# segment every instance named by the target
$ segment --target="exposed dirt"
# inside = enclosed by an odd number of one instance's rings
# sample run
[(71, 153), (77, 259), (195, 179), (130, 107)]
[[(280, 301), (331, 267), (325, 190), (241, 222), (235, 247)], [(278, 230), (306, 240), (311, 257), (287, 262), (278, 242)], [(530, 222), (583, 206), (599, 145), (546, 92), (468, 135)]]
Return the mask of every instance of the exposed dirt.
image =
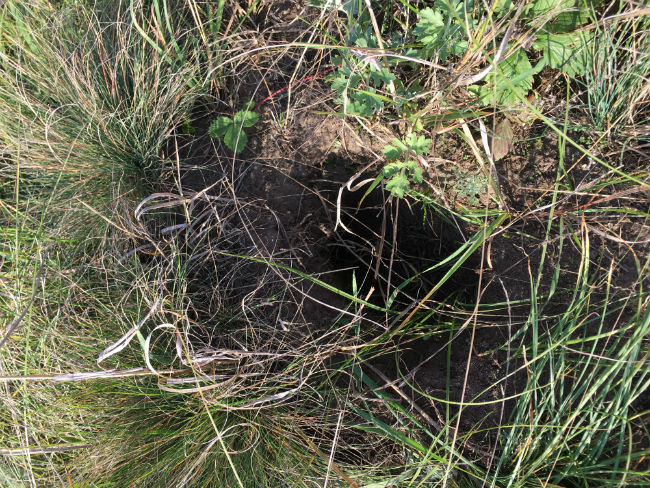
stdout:
[[(305, 83), (292, 84), (301, 55), (286, 52), (275, 59), (271, 69), (252, 69), (230, 83), (231, 93), (230, 107), (241, 107), (248, 99), (258, 102), (285, 87), (292, 87), (261, 104), (259, 124), (246, 131), (250, 140), (246, 150), (235, 158), (221, 142), (206, 135), (213, 117), (233, 109), (212, 106), (198, 107), (193, 134), (177, 136), (178, 147), (168, 147), (168, 157), (181, 161), (180, 182), (183, 190), (223, 195), (222, 180), (228, 180), (238, 207), (232, 225), (246, 227), (248, 235), (238, 249), (248, 246), (251, 255), (295, 269), (347, 293), (353, 293), (353, 275), (358, 282), (358, 295), (383, 308), (396, 287), (412, 276), (434, 266), (454, 252), (477, 228), (455, 219), (453, 215), (389, 197), (380, 186), (367, 196), (365, 192), (383, 164), (380, 154), (384, 143), (396, 135), (381, 127), (370, 127), (374, 134), (353, 127), (335, 113), (329, 83), (317, 75), (328, 60), (315, 56), (300, 64)], [(502, 303), (459, 331), (450, 331), (445, 321), (450, 312), (444, 309), (429, 315), (421, 324), (426, 334), (415, 332), (388, 355), (377, 354), (371, 364), (391, 381), (406, 378), (399, 386), (418, 407), (435, 422), (445, 413), (444, 401), (450, 402), (449, 415), (459, 414), (457, 402), (465, 402), (459, 424), (462, 433), (475, 433), (470, 441), (487, 449), (494, 441), (497, 427), (508, 417), (511, 403), (500, 400), (521, 391), (525, 376), (515, 374), (507, 383), (494, 383), (515, 368), (504, 345), (527, 314), (531, 275), (542, 277), (539, 295), (558, 289), (553, 306), (560, 310), (566, 298), (560, 291), (573, 287), (582, 253), (570, 236), (591, 228), (592, 262), (595, 269), (606, 268), (614, 257), (618, 265), (611, 278), (615, 289), (622, 292), (639, 283), (633, 253), (649, 253), (648, 244), (631, 246), (613, 236), (636, 235), (635, 240), (648, 242), (650, 236), (631, 218), (613, 222), (581, 221), (569, 211), (599, 204), (596, 197), (581, 200), (570, 196), (558, 207), (563, 214), (564, 234), (546, 227), (545, 211), (525, 212), (549, 204), (561, 159), (567, 171), (560, 182), (568, 188), (585, 188), (602, 176), (602, 170), (573, 148), (566, 148), (561, 158), (557, 135), (538, 122), (515, 127), (515, 141), (511, 153), (495, 165), (505, 203), (518, 217), (486, 244), (482, 261), (480, 248), (424, 306), (423, 311), (452, 295), (458, 304), (474, 303), (480, 291), (482, 303)], [(465, 142), (451, 133), (437, 137), (428, 159), (428, 184), (451, 196), (452, 204), (479, 208), (496, 206), (486, 186), (475, 195), (461, 190), (466, 178), (481, 174)], [(268, 313), (282, 322), (318, 328), (332, 324), (349, 300), (293, 274), (280, 307)], [(279, 28), (293, 23), (298, 12), (294, 2), (274, 2), (259, 20), (263, 34), (275, 41), (287, 40), (293, 31)], [(442, 267), (419, 275), (400, 291), (393, 309), (418, 303), (450, 268)], [(236, 281), (233, 305), (258, 291), (263, 298), (278, 291), (270, 285), (263, 289), (255, 278), (269, 275), (267, 265), (253, 261)], [(366, 318), (371, 323), (386, 323), (387, 315), (368, 311)], [(452, 348), (445, 347), (452, 334), (456, 334)], [(545, 255), (543, 267), (539, 269), (541, 254)], [(353, 192), (355, 184), (368, 180)]]

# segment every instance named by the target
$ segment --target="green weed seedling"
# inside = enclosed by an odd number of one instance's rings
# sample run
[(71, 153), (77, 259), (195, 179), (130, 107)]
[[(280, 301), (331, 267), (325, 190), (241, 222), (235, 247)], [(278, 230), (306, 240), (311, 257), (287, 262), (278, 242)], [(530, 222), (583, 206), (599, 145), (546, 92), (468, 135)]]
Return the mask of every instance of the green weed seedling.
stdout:
[(209, 128), (209, 136), (216, 138), (222, 138), (227, 147), (236, 153), (242, 152), (246, 147), (248, 140), (246, 134), (242, 129), (254, 126), (258, 121), (259, 117), (258, 114), (252, 111), (253, 103), (252, 101), (246, 104), (244, 108), (236, 113), (232, 118), (224, 116), (219, 117), (213, 121)]
[(410, 152), (413, 151), (419, 155), (425, 154), (429, 149), (432, 141), (421, 135), (411, 134), (402, 141), (394, 137), (392, 144), (386, 145), (382, 151), (389, 162), (384, 168), (380, 178), (387, 179), (386, 189), (395, 197), (402, 198), (409, 188), (411, 181), (418, 183), (422, 182), (423, 176), (422, 171), (417, 162), (409, 159)]
[(480, 174), (470, 175), (465, 171), (455, 167), (454, 172), (457, 178), (454, 184), (454, 188), (458, 196), (461, 197), (467, 198), (471, 205), (480, 205), (479, 196), (487, 192), (488, 180), (484, 175)]
[[(344, 114), (371, 117), (382, 112), (385, 107), (384, 102), (391, 101), (377, 91), (386, 87), (397, 78), (384, 67), (379, 68), (370, 63), (367, 69), (367, 76), (362, 67), (358, 66), (353, 68), (344, 64), (339, 69), (334, 78), (331, 87), (339, 96), (336, 101), (344, 107)], [(363, 65), (363, 61), (356, 64)], [(337, 58), (337, 62), (341, 59)]]

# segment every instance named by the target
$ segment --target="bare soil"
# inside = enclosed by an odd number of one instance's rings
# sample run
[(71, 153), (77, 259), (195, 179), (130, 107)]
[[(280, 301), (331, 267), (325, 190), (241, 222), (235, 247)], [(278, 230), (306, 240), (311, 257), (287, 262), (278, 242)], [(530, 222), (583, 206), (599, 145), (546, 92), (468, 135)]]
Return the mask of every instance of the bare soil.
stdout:
[[(295, 66), (300, 66), (299, 78), (312, 76), (328, 66), (326, 57), (319, 54), (304, 62), (297, 53), (285, 53), (273, 61), (272, 69), (251, 69), (230, 82), (230, 109), (212, 105), (198, 107), (192, 135), (177, 135), (178, 149), (168, 147), (168, 157), (182, 161), (180, 186), (186, 191), (216, 191), (224, 178), (229, 180), (242, 209), (233, 224), (249, 228), (248, 244), (258, 255), (317, 278), (350, 294), (354, 275), (359, 295), (381, 308), (398, 284), (448, 257), (476, 229), (448, 214), (438, 213), (407, 200), (397, 201), (382, 191), (381, 185), (366, 197), (367, 183), (353, 192), (354, 184), (375, 177), (382, 168), (381, 148), (398, 134), (378, 125), (361, 130), (336, 114), (328, 81), (318, 76), (293, 86)], [(457, 304), (474, 304), (480, 292), (481, 303), (497, 304), (458, 334), (444, 325), (450, 311), (443, 309), (430, 315), (413, 334), (398, 343), (384, 344), (389, 354), (378, 352), (370, 363), (391, 381), (405, 378), (400, 387), (417, 407), (434, 420), (459, 413), (457, 402), (471, 403), (463, 409), (459, 428), (487, 451), (494, 443), (497, 428), (508, 416), (511, 403), (499, 400), (519, 392), (526, 378), (516, 375), (507, 383), (494, 384), (518, 365), (509, 361), (506, 343), (527, 315), (531, 273), (543, 277), (539, 294), (548, 293), (555, 275), (557, 294), (547, 313), (561, 310), (566, 298), (562, 291), (572, 289), (582, 252), (571, 240), (571, 233), (594, 228), (591, 237), (593, 267), (606, 269), (612, 259), (618, 264), (613, 274), (614, 289), (621, 294), (638, 284), (635, 256), (648, 254), (649, 231), (630, 218), (622, 217), (614, 222), (581, 221), (570, 210), (608, 204), (597, 196), (589, 199), (569, 197), (557, 208), (565, 214), (563, 235), (555, 227), (548, 232), (544, 210), (532, 211), (550, 203), (560, 159), (566, 169), (566, 188), (582, 188), (601, 177), (604, 171), (574, 148), (566, 148), (561, 158), (557, 135), (538, 123), (516, 126), (514, 149), (496, 165), (502, 194), (516, 219), (487, 243), (482, 269), (479, 250), (428, 303), (435, 304), (453, 296)], [(486, 189), (475, 204), (458, 192), (463, 176), (480, 173), (467, 145), (451, 133), (434, 137), (426, 183), (445, 193), (454, 206), (495, 207)], [(320, 329), (331, 324), (346, 307), (348, 300), (307, 280), (295, 279), (282, 306), (271, 315), (282, 321)], [(211, 119), (252, 99), (257, 102), (286, 86), (292, 86), (260, 107), (260, 123), (248, 130), (249, 145), (235, 158), (221, 142), (206, 135)], [(307, 15), (291, 1), (270, 3), (258, 21), (263, 40), (284, 41), (302, 36), (303, 28), (295, 28), (298, 15)], [(394, 309), (405, 308), (422, 299), (447, 269), (421, 274), (399, 294)], [(264, 264), (252, 263), (231, 299), (233, 305), (260, 287), (254, 278), (268, 273)], [(386, 315), (367, 310), (367, 323), (387, 323)], [(624, 239), (610, 236), (633, 236), (633, 240), (646, 243), (632, 246)], [(624, 194), (615, 202), (629, 206)], [(541, 270), (539, 264), (543, 252), (546, 256)], [(454, 333), (453, 347), (446, 346)], [(451, 402), (447, 413), (444, 401)]]

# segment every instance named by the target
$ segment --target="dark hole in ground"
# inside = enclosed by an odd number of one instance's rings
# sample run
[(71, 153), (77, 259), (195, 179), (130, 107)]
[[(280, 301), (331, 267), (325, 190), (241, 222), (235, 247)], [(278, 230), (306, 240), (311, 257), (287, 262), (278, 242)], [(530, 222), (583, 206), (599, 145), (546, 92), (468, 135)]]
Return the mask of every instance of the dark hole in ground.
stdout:
[[(439, 266), (440, 262), (462, 246), (462, 228), (456, 228), (447, 215), (441, 214), (423, 204), (392, 198), (379, 187), (368, 194), (366, 186), (354, 192), (343, 192), (341, 221), (345, 228), (340, 228), (335, 240), (331, 244), (332, 265), (346, 270), (347, 282), (352, 283), (353, 270), (358, 283), (364, 283), (360, 294), (364, 296), (372, 285), (377, 291), (373, 299), (378, 305), (385, 306), (388, 299), (398, 286), (397, 303), (411, 304), (422, 299), (442, 278), (452, 265)], [(430, 299), (445, 299), (452, 295), (461, 300), (470, 300), (477, 292), (477, 274), (478, 260), (475, 255), (464, 263)], [(394, 304), (395, 309), (401, 308)]]
[[(271, 257), (278, 263), (297, 269), (347, 293), (352, 293), (352, 277), (354, 272), (358, 285), (358, 296), (365, 298), (371, 287), (376, 288), (369, 301), (382, 307), (396, 287), (408, 280), (392, 306), (395, 311), (421, 300), (449, 270), (450, 265), (425, 272), (458, 249), (472, 231), (448, 215), (407, 200), (390, 199), (380, 186), (366, 195), (369, 183), (355, 191), (343, 190), (341, 202), (341, 222), (350, 232), (340, 227), (335, 232), (336, 204), (340, 189), (358, 169), (373, 161), (360, 149), (355, 152), (340, 151), (334, 144), (341, 132), (339, 118), (308, 114), (297, 120), (294, 128), (279, 129), (267, 116), (249, 135), (249, 148), (235, 159), (219, 143), (206, 136), (211, 116), (196, 117), (194, 134), (182, 136), (178, 158), (182, 162), (181, 183), (185, 192), (200, 192), (210, 187), (209, 194), (217, 197), (224, 189), (217, 183), (224, 178), (231, 180), (230, 192), (221, 195), (238, 198), (237, 206), (226, 213), (220, 210), (221, 225), (230, 230), (248, 228), (247, 232), (232, 233), (228, 240), (217, 241), (221, 251)], [(245, 297), (258, 292), (261, 304), (283, 285), (268, 265), (256, 262), (218, 260), (211, 256), (203, 266), (198, 266), (192, 277), (194, 291), (205, 304), (196, 314), (197, 323), (216, 322), (209, 302), (218, 299), (237, 307)], [(290, 340), (298, 342), (311, 336), (314, 329), (330, 326), (349, 301), (306, 280), (294, 280), (275, 308), (264, 309), (259, 319), (306, 324)], [(397, 379), (442, 346), (446, 339), (440, 335), (399, 345), (397, 355), (376, 358), (371, 362), (391, 380)], [(433, 419), (437, 418), (436, 407), (417, 391), (436, 397), (444, 397), (448, 381), (444, 350), (421, 367), (413, 378), (413, 388), (403, 386)], [(431, 298), (428, 304), (450, 300), (470, 304), (477, 294), (479, 258), (477, 254), (466, 261)], [(466, 401), (489, 387), (502, 368), (491, 355), (472, 362)], [(457, 337), (450, 366), (449, 400), (459, 402), (469, 344), (468, 332)], [(488, 415), (491, 426), (498, 422), (494, 405), (465, 408), (460, 429), (472, 429)], [(230, 296), (225, 297), (205, 292), (206, 283), (214, 283), (227, 279)], [(489, 342), (478, 344), (484, 349), (496, 347), (493, 332), (478, 333)], [(366, 317), (375, 322), (384, 322), (385, 315), (366, 310)], [(371, 179), (377, 175), (371, 172), (356, 180)], [(478, 399), (493, 398), (490, 390)]]

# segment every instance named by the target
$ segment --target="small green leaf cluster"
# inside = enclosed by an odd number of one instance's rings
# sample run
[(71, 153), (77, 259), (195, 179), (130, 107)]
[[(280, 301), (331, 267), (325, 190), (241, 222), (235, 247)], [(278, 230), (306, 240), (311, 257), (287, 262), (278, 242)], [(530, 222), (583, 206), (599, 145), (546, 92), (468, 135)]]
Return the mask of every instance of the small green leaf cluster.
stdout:
[(457, 196), (467, 198), (470, 204), (476, 206), (480, 204), (478, 197), (487, 191), (488, 181), (486, 177), (482, 174), (469, 175), (467, 172), (459, 169), (455, 169), (456, 181), (454, 182), (454, 186)]
[(420, 183), (423, 179), (422, 171), (417, 162), (410, 159), (411, 150), (420, 156), (428, 152), (432, 141), (421, 135), (411, 134), (403, 140), (394, 138), (391, 144), (386, 145), (382, 152), (390, 162), (384, 167), (382, 177), (387, 179), (386, 188), (395, 197), (402, 198), (409, 189), (411, 181), (415, 183)]
[(396, 78), (384, 64), (384, 60), (372, 56), (372, 50), (377, 47), (376, 37), (372, 34), (368, 19), (366, 26), (359, 24), (350, 32), (346, 39), (346, 44), (356, 48), (343, 51), (342, 56), (336, 56), (333, 61), (340, 66), (333, 78), (331, 88), (339, 95), (336, 101), (343, 106), (343, 114), (356, 115), (363, 117), (370, 117), (383, 111), (386, 103), (392, 101), (380, 93), (397, 80)]
[(257, 122), (259, 118), (257, 113), (251, 111), (253, 103), (249, 102), (244, 108), (236, 113), (232, 118), (224, 116), (219, 117), (213, 121), (208, 130), (209, 135), (214, 138), (222, 138), (227, 147), (236, 153), (242, 152), (247, 145), (248, 139), (243, 129), (254, 126)]
[(428, 7), (420, 11), (420, 20), (416, 25), (413, 32), (417, 39), (424, 45), (419, 54), (422, 58), (429, 59), (435, 58), (436, 61), (445, 62), (450, 55), (462, 56), (468, 48), (467, 35), (467, 28), (473, 28), (476, 23), (475, 19), (465, 13), (473, 11), (473, 1), (465, 3), (461, 0), (451, 1), (437, 0), (434, 4), (434, 8)]
[(339, 96), (336, 101), (343, 106), (344, 112), (349, 115), (357, 115), (363, 117), (370, 117), (383, 111), (386, 98), (379, 93), (377, 89), (382, 89), (397, 78), (387, 68), (368, 63), (367, 73), (358, 61), (351, 60), (350, 64), (343, 64), (337, 71), (331, 87)]
[[(470, 86), (470, 90), (483, 105), (513, 106), (528, 94), (533, 85), (533, 77), (547, 66), (572, 76), (584, 75), (589, 66), (589, 44), (593, 36), (590, 32), (577, 29), (588, 22), (593, 8), (600, 0), (535, 0), (521, 10), (521, 21), (529, 30), (537, 32), (530, 52), (513, 38), (506, 47), (503, 58), (481, 83)], [(472, 0), (436, 0), (433, 5), (420, 11), (419, 20), (414, 29), (414, 35), (422, 46), (418, 54), (423, 58), (444, 62), (450, 56), (462, 57), (468, 49), (468, 32), (476, 27), (479, 18), (487, 13), (480, 5)], [(514, 2), (510, 0), (497, 0), (493, 6), (493, 14), (501, 19), (513, 10)], [(535, 51), (542, 55), (533, 67), (531, 59), (539, 57)], [(540, 18), (545, 23), (539, 28)]]

